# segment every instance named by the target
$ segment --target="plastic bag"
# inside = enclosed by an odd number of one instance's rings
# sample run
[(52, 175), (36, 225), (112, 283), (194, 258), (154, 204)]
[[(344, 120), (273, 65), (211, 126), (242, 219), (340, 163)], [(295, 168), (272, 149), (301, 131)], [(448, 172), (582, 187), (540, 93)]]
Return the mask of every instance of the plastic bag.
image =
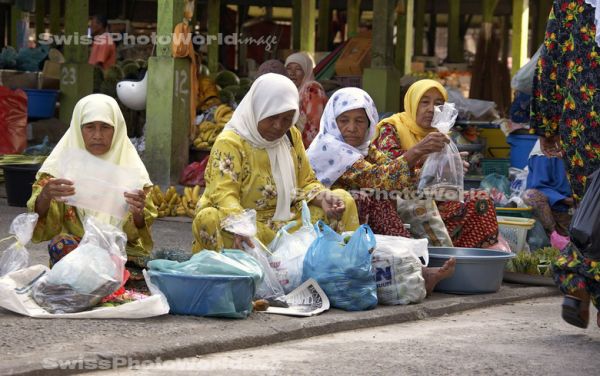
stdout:
[(221, 225), (222, 229), (234, 234), (249, 237), (253, 237), (257, 234), (256, 217), (256, 211), (253, 209), (246, 209), (242, 213), (234, 215), (230, 215), (222, 220)]
[(587, 187), (583, 198), (574, 215), (569, 231), (571, 240), (574, 244), (581, 252), (583, 256), (593, 260), (600, 261), (600, 169), (591, 174), (586, 181)]
[(523, 170), (517, 169), (517, 171), (514, 171), (515, 175), (514, 179), (510, 185), (511, 197), (521, 197), (525, 191), (527, 187), (527, 179), (529, 172), (527, 165)]
[(30, 242), (38, 219), (38, 214), (34, 213), (25, 213), (19, 215), (12, 221), (9, 232), (14, 235), (4, 240), (7, 240), (13, 237), (17, 240), (5, 250), (0, 258), (0, 277), (10, 273), (27, 267), (29, 263), (29, 254), (25, 246)]
[(127, 238), (122, 231), (111, 225), (98, 222), (95, 218), (90, 217), (85, 220), (84, 229), (85, 233), (78, 247), (64, 257), (45, 275), (35, 284), (32, 290), (32, 296), (37, 304), (52, 313), (62, 313), (79, 312), (95, 306), (106, 296), (111, 294), (121, 287), (123, 283), (125, 264), (127, 260), (125, 249)]
[(480, 184), (481, 188), (488, 192), (493, 201), (498, 205), (505, 206), (508, 202), (511, 192), (510, 186), (511, 186), (510, 182), (507, 177), (494, 173), (485, 177)]
[[(433, 197), (438, 201), (463, 201), (464, 181), (463, 161), (456, 145), (452, 140), (447, 144), (442, 151), (430, 154), (427, 158), (421, 171), (421, 176), (417, 190), (424, 192), (429, 197)], [(442, 106), (436, 106), (432, 125), (442, 133), (447, 134), (453, 126), (457, 116), (458, 112), (452, 103), (447, 102)]]
[(273, 251), (270, 260), (270, 264), (276, 272), (277, 277), (285, 292), (289, 293), (299, 286), (303, 281), (302, 277), (304, 258), (310, 246), (317, 237), (317, 233), (311, 222), (310, 211), (305, 201), (303, 201), (302, 214), (302, 226), (296, 231), (290, 234), (288, 230), (296, 225), (295, 221), (291, 222), (279, 230), (269, 247)]
[(279, 281), (275, 272), (270, 265), (270, 264), (265, 252), (270, 252), (261, 245), (263, 244), (257, 242), (253, 248), (245, 246), (245, 251), (251, 256), (260, 264), (264, 274), (262, 281), (257, 286), (255, 297), (259, 299), (273, 300), (281, 298), (285, 295), (284, 290)]
[(185, 167), (180, 177), (180, 184), (190, 186), (198, 185), (201, 186), (205, 186), (204, 174), (208, 162), (209, 156), (207, 156), (200, 162), (194, 162)]
[(424, 239), (410, 239), (401, 237), (381, 235), (375, 235), (376, 245), (373, 255), (373, 265), (376, 274), (377, 294), (379, 303), (387, 305), (404, 305), (421, 302), (426, 296), (425, 282), (422, 272), (423, 265), (419, 258), (423, 258), (428, 264), (428, 241)]
[(6, 87), (0, 86), (0, 154), (20, 154), (27, 146), (27, 111), (28, 103), (27, 96), (23, 90), (11, 90)]
[(329, 298), (332, 306), (349, 311), (356, 311), (374, 308), (377, 304), (377, 288), (375, 280), (375, 275), (372, 265), (372, 257), (371, 252), (376, 245), (375, 237), (368, 225), (361, 225), (348, 239), (338, 234), (323, 222), (319, 221), (315, 226), (318, 236), (308, 250), (304, 259), (303, 272), (303, 281), (311, 278), (315, 279)]
[(470, 119), (472, 120), (479, 119), (487, 115), (487, 119), (492, 118), (496, 119), (499, 118), (496, 108), (496, 103), (493, 101), (488, 101), (477, 99), (465, 98), (459, 89), (447, 87), (448, 98), (448, 102), (455, 104), (456, 107), (459, 112), (459, 117), (462, 119)]
[(403, 222), (410, 225), (409, 231), (416, 239), (428, 239), (431, 246), (453, 247), (453, 243), (434, 200), (407, 200), (397, 199), (397, 211)]
[(534, 78), (537, 62), (541, 53), (542, 45), (538, 49), (532, 57), (529, 62), (520, 68), (512, 79), (511, 84), (512, 89), (522, 92), (529, 95), (532, 95), (533, 78)]

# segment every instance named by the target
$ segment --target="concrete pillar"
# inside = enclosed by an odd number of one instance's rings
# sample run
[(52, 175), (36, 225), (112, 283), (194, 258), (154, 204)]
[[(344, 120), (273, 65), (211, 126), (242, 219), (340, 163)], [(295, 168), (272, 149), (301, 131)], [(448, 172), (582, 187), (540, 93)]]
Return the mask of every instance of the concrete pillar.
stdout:
[(527, 50), (529, 18), (529, 0), (513, 0), (513, 11), (512, 34), (512, 76), (525, 64), (527, 57)]
[(36, 0), (35, 11), (36, 36), (36, 40), (40, 40), (40, 35), (45, 32), (45, 22), (46, 8), (46, 4), (45, 0)]
[(330, 0), (319, 0), (318, 32), (318, 51), (327, 51), (329, 50), (331, 17)]
[(357, 35), (359, 26), (360, 18), (360, 0), (347, 0), (347, 30), (346, 35), (348, 39)]
[(396, 14), (395, 12), (396, 0), (374, 0), (373, 5), (374, 19), (378, 21), (373, 24), (373, 41), (371, 53), (371, 68), (365, 69), (363, 76), (363, 87), (371, 96), (375, 102), (379, 112), (398, 111), (400, 104), (400, 72), (395, 68), (394, 63), (393, 28)]
[(403, 75), (410, 73), (413, 51), (413, 37), (414, 33), (413, 30), (414, 0), (403, 0), (398, 3), (396, 10), (397, 15), (396, 22), (397, 30), (396, 37), (395, 65), (398, 70)]
[(61, 0), (50, 0), (50, 11), (49, 15), (50, 19), (50, 34), (56, 35), (60, 33), (61, 29), (60, 21), (61, 13)]
[(414, 5), (415, 8), (414, 13), (414, 55), (419, 56), (424, 54), (423, 48), (423, 44), (425, 32), (425, 19), (426, 1), (417, 0)]
[(498, 0), (483, 0), (482, 3), (482, 12), (483, 22), (486, 23), (492, 23), (495, 10), (498, 3)]
[[(158, 56), (149, 58), (148, 81), (148, 91), (146, 113), (147, 120), (145, 134), (146, 146), (144, 161), (154, 183), (164, 187), (178, 181), (181, 171), (188, 162), (189, 154), (189, 143), (188, 139), (190, 122), (190, 104), (189, 100), (190, 90), (190, 62), (188, 58), (173, 58), (171, 51), (171, 44), (158, 44), (156, 51)], [(170, 36), (176, 25), (183, 20), (185, 0), (158, 0), (157, 41), (163, 36)]]
[(460, 0), (449, 0), (448, 29), (448, 62), (455, 63), (460, 63), (464, 61), (464, 42), (460, 36)]
[(300, 37), (300, 50), (307, 52), (314, 55), (315, 47), (315, 32), (316, 10), (316, 0), (302, 0), (301, 14)]
[(66, 0), (65, 5), (65, 34), (68, 38), (72, 38), (70, 43), (64, 45), (63, 53), (65, 58), (65, 63), (61, 66), (60, 97), (60, 120), (68, 124), (70, 121), (75, 104), (83, 97), (93, 92), (93, 67), (88, 64), (89, 52), (89, 46), (85, 44), (80, 43), (82, 37), (87, 35), (88, 23), (89, 5), (87, 0)]
[[(220, 19), (221, 15), (220, 11), (221, 5), (221, 0), (208, 0), (208, 37), (217, 37), (220, 29)], [(213, 39), (211, 43), (207, 45), (208, 67), (211, 73), (217, 72), (219, 68), (219, 46), (216, 40)], [(177, 8), (177, 4), (180, 0), (173, 0), (172, 8)], [(180, 12), (181, 15), (175, 23), (180, 23), (183, 16), (183, 12)]]

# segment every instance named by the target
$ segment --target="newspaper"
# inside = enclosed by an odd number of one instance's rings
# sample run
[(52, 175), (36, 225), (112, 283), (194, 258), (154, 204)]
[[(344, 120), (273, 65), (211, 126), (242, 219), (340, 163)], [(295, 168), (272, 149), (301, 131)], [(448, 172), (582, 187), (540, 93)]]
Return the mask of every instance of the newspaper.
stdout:
[(330, 308), (330, 303), (327, 296), (314, 279), (309, 279), (297, 288), (285, 296), (285, 301), (290, 306), (286, 308), (278, 307), (270, 307), (264, 312), (269, 313), (305, 317), (310, 317), (322, 313)]

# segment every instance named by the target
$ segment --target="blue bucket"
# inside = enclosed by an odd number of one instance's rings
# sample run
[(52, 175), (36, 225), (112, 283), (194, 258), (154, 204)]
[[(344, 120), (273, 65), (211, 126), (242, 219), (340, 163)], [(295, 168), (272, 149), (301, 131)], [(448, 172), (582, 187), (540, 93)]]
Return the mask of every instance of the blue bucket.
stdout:
[(523, 169), (528, 163), (529, 155), (534, 146), (538, 139), (538, 136), (534, 135), (509, 135), (507, 138), (507, 143), (511, 146), (510, 157), (510, 162), (511, 166), (516, 168)]
[(28, 98), (28, 118), (50, 118), (54, 116), (56, 104), (59, 92), (56, 90), (46, 90), (28, 89), (24, 89)]

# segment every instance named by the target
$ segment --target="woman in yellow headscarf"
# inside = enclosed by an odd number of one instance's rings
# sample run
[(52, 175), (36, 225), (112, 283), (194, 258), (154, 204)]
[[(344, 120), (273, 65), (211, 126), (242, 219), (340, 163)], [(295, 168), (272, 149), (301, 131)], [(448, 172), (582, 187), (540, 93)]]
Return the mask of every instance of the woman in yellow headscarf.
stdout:
[[(93, 94), (83, 98), (76, 104), (69, 128), (39, 170), (32, 188), (32, 195), (27, 204), (28, 210), (37, 213), (39, 217), (32, 239), (34, 243), (51, 240), (48, 246), (51, 266), (77, 247), (84, 233), (83, 223), (86, 217), (92, 216), (98, 221), (118, 226), (127, 236), (126, 252), (130, 263), (143, 267), (152, 249), (151, 225), (157, 216), (157, 211), (148, 192), (152, 185), (148, 173), (135, 148), (127, 136), (126, 124), (118, 104), (113, 98), (102, 94)], [(82, 163), (73, 163), (73, 155), (98, 159), (98, 163), (127, 169), (131, 185), (137, 187), (124, 192), (108, 191), (98, 188), (109, 206), (108, 202), (118, 202), (128, 209), (124, 218), (115, 218), (114, 214), (69, 205), (65, 201), (76, 194), (75, 187), (78, 181), (77, 177), (88, 177), (96, 171), (90, 171), (90, 167)], [(67, 168), (72, 179), (67, 179), (62, 175)], [(115, 181), (115, 186), (119, 185), (120, 181)]]
[[(405, 111), (384, 119), (378, 123), (375, 132), (373, 143), (379, 150), (385, 152), (390, 158), (397, 158), (403, 155), (423, 162), (429, 154), (441, 151), (445, 145), (449, 142), (448, 138), (431, 125), (433, 118), (435, 106), (442, 105), (448, 98), (446, 90), (440, 83), (434, 80), (426, 79), (415, 82), (410, 86), (404, 98), (404, 107)], [(438, 203), (438, 208), (454, 245), (458, 247), (487, 247), (495, 245), (498, 241), (498, 228), (493, 201), (489, 197), (479, 194), (472, 196), (466, 191), (464, 203), (452, 201)]]

